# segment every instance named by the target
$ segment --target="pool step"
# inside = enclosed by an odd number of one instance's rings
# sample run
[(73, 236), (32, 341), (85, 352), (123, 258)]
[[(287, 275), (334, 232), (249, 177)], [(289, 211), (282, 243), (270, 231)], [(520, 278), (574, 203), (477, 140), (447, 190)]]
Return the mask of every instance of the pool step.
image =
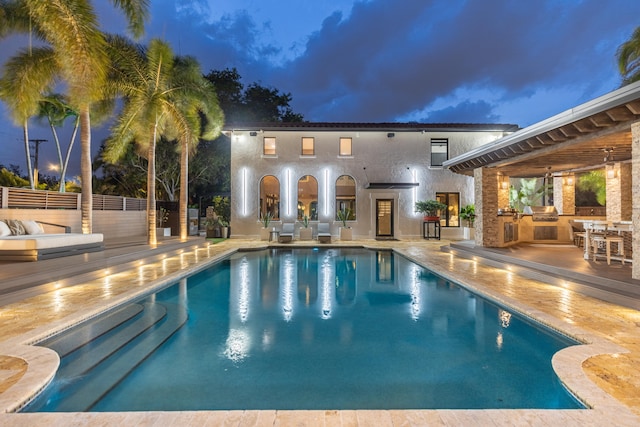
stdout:
[(186, 323), (188, 316), (185, 308), (177, 305), (163, 303), (167, 313), (162, 322), (147, 332), (136, 337), (127, 343), (126, 347), (121, 346), (120, 351), (103, 360), (98, 367), (87, 372), (84, 376), (82, 383), (76, 386), (73, 391), (73, 395), (68, 397), (56, 410), (64, 412), (88, 411), (105, 395), (116, 386), (133, 370)]
[(38, 345), (50, 348), (63, 357), (106, 333), (142, 312), (144, 308), (142, 304), (130, 304), (107, 315), (98, 319), (89, 321), (81, 326), (70, 331), (41, 342)]
[[(99, 342), (86, 349), (80, 349), (77, 356), (73, 354), (69, 356), (74, 359), (70, 363), (62, 365), (59, 370), (58, 375), (64, 378), (74, 378), (82, 375), (89, 371), (98, 365), (159, 322), (167, 315), (167, 310), (165, 306), (158, 304), (145, 303), (141, 316), (135, 318), (133, 322), (123, 323), (115, 325), (113, 330), (107, 334), (103, 336)], [(120, 328), (114, 329), (119, 326)]]

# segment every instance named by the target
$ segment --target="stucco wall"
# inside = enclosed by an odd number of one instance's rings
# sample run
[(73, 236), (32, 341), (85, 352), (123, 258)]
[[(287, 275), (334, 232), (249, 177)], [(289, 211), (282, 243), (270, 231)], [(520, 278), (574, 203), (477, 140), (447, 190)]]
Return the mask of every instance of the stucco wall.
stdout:
[[(280, 220), (272, 223), (271, 227), (280, 228), (282, 223), (297, 221), (297, 182), (303, 175), (312, 175), (318, 180), (318, 222), (330, 222), (332, 235), (337, 236), (340, 223), (335, 220), (335, 181), (341, 175), (350, 175), (355, 179), (357, 190), (356, 221), (350, 222), (354, 237), (375, 238), (375, 198), (389, 198), (394, 200), (394, 236), (398, 238), (422, 236), (422, 216), (414, 212), (415, 200), (433, 199), (436, 192), (459, 192), (461, 207), (474, 201), (473, 178), (430, 167), (430, 142), (432, 138), (449, 138), (449, 159), (502, 136), (502, 132), (423, 132), (419, 131), (403, 132), (394, 131), (394, 138), (387, 137), (388, 131), (320, 131), (312, 130), (263, 131), (251, 136), (249, 131), (235, 131), (231, 137), (231, 180), (232, 200), (231, 230), (234, 237), (258, 237), (260, 228), (259, 220), (259, 183), (264, 176), (273, 175), (278, 178), (280, 185)], [(365, 188), (372, 182), (395, 183), (419, 182), (419, 187), (405, 189), (384, 189), (374, 190)], [(339, 137), (352, 137), (353, 157), (338, 157)], [(315, 156), (301, 156), (301, 137), (315, 137)], [(263, 153), (263, 137), (276, 137), (276, 156), (264, 156)], [(454, 229), (443, 229), (443, 236), (463, 234), (460, 226)]]

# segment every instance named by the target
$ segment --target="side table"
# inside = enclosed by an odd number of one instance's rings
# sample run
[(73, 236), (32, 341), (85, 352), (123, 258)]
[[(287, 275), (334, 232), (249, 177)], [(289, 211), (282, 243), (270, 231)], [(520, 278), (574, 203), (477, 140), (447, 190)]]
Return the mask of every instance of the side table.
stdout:
[[(441, 231), (441, 226), (439, 220), (429, 220), (427, 221), (423, 221), (423, 238), (427, 239), (434, 238), (440, 241)], [(432, 225), (433, 231), (433, 236), (430, 229)]]

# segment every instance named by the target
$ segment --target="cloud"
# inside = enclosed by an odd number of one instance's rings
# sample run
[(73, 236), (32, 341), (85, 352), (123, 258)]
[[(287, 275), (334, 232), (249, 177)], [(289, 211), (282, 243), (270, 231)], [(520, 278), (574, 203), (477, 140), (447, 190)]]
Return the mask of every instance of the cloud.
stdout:
[[(392, 120), (419, 110), (461, 87), (473, 85), (481, 89), (490, 89), (504, 93), (504, 98), (492, 100), (495, 104), (517, 98), (531, 98), (541, 89), (573, 87), (575, 94), (572, 98), (557, 101), (567, 106), (615, 88), (614, 54), (617, 47), (628, 36), (637, 23), (633, 12), (640, 12), (640, 4), (631, 5), (625, 1), (614, 1), (605, 8), (597, 1), (566, 2), (444, 1), (404, 1), (401, 7), (391, 0), (380, 0), (355, 4), (348, 19), (337, 13), (327, 18), (319, 31), (310, 36), (304, 55), (292, 61), (275, 74), (276, 85), (293, 93), (294, 106), (312, 120)], [(611, 83), (606, 89), (599, 84), (604, 80)]]
[[(143, 42), (157, 36), (168, 40), (177, 54), (196, 56), (204, 72), (236, 67), (246, 83), (257, 82), (292, 94), (292, 108), (312, 121), (384, 121), (405, 120), (443, 122), (496, 122), (528, 125), (615, 89), (620, 82), (615, 63), (615, 50), (634, 31), (640, 11), (640, 1), (608, 0), (605, 8), (600, 0), (549, 0), (527, 1), (497, 0), (470, 1), (465, 0), (327, 0), (320, 2), (301, 2), (294, 0), (159, 0), (151, 2), (151, 15)], [(121, 32), (125, 29), (124, 18), (107, 2), (94, 1), (101, 22), (108, 31)], [(1, 132), (0, 160), (19, 151), (20, 128), (13, 127)], [(24, 40), (10, 38), (1, 41), (0, 60), (4, 63), (17, 46), (24, 46)], [(94, 147), (100, 146), (98, 132), (94, 138)], [(10, 122), (5, 111), (1, 119)]]

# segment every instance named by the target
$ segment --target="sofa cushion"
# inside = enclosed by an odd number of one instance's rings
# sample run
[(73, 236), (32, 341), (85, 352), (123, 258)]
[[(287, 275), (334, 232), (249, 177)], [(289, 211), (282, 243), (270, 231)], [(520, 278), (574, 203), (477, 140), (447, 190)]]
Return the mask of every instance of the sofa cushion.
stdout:
[(11, 235), (11, 231), (7, 224), (4, 221), (0, 220), (0, 237), (9, 236)]
[(44, 230), (40, 224), (33, 220), (23, 220), (21, 222), (25, 230), (25, 234), (32, 235), (43, 234)]
[(99, 243), (103, 242), (103, 234), (97, 233), (89, 234), (67, 233), (65, 234), (43, 234), (32, 236), (28, 235), (12, 236), (8, 236), (0, 239), (0, 251), (5, 250), (23, 250), (46, 249), (71, 246)]
[(4, 221), (7, 224), (11, 231), (11, 235), (16, 236), (22, 235), (26, 234), (25, 230), (21, 222), (22, 221), (16, 220), (8, 219)]

